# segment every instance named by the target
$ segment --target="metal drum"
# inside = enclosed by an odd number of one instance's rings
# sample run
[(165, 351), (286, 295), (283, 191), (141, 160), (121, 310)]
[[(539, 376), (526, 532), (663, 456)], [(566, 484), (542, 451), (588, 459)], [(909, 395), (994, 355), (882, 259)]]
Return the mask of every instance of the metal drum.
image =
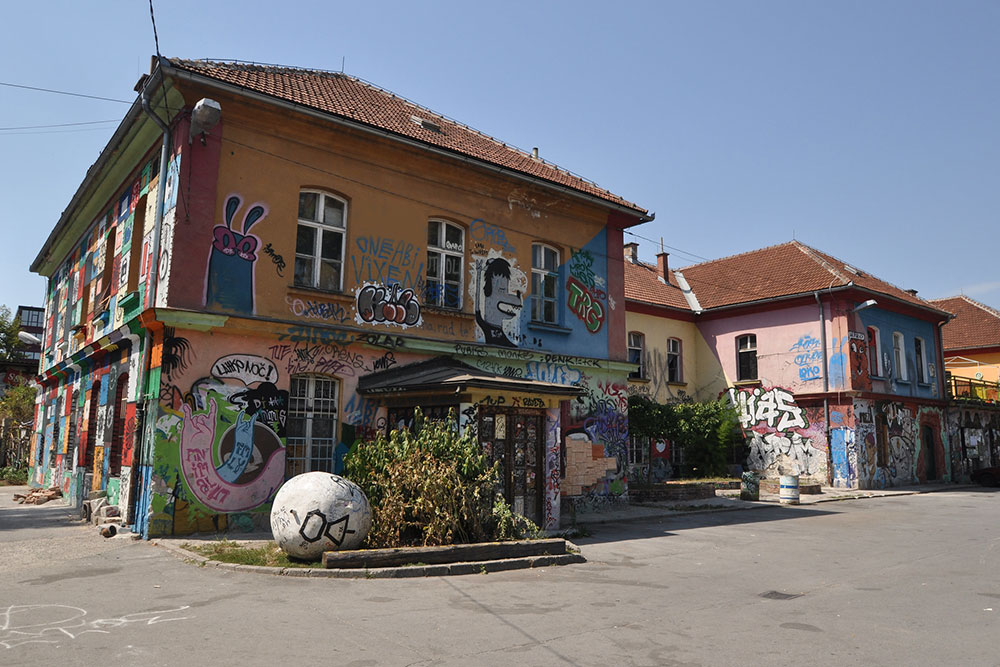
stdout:
[(783, 504), (799, 504), (800, 499), (799, 478), (797, 475), (782, 475), (780, 478), (780, 484), (779, 501)]

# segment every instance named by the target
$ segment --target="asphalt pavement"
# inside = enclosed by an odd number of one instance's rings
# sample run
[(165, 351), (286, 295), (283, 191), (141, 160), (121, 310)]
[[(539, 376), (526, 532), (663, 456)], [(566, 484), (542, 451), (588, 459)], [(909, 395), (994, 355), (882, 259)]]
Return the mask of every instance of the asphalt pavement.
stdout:
[(334, 663), (340, 665), (802, 665), (996, 665), (1000, 603), (1000, 494), (994, 490), (946, 487), (940, 492), (792, 506), (765, 503), (742, 511), (678, 512), (636, 520), (590, 525), (590, 536), (576, 540), (588, 562), (583, 564), (488, 574), (396, 580), (352, 580), (276, 577), (195, 566), (150, 543), (98, 537), (96, 527), (71, 521), (59, 506), (11, 506), (9, 487), (0, 491), (0, 665), (125, 665)]

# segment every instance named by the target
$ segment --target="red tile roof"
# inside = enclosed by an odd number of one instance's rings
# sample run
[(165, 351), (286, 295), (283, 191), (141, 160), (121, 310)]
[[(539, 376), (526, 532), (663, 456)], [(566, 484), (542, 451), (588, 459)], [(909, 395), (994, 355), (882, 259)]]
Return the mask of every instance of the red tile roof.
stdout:
[(364, 81), (342, 73), (267, 65), (197, 60), (171, 59), (169, 63), (172, 67), (389, 132), (404, 137), (573, 189), (632, 210), (639, 216), (647, 217), (648, 211), (601, 187), (561, 168)]
[(704, 309), (732, 305), (806, 293), (850, 284), (887, 295), (919, 307), (936, 310), (929, 302), (823, 252), (796, 241), (786, 243), (706, 262), (680, 269)]
[(672, 284), (667, 284), (659, 279), (659, 273), (657, 267), (642, 262), (634, 263), (625, 259), (624, 266), (625, 299), (690, 311), (691, 310), (681, 290), (672, 277)]
[(1000, 346), (1000, 312), (964, 295), (932, 300), (932, 304), (941, 309), (952, 313), (956, 316), (942, 328), (943, 344), (945, 351), (981, 347)]

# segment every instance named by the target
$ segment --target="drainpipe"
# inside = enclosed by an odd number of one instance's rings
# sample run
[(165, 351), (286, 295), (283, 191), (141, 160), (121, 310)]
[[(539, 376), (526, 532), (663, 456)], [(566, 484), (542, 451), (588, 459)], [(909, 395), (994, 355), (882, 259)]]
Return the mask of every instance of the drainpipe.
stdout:
[[(939, 367), (936, 379), (939, 384), (941, 396), (945, 401), (942, 430), (942, 434), (948, 441), (947, 457), (945, 459), (945, 471), (942, 471), (941, 477), (948, 476), (951, 482), (957, 482), (956, 475), (952, 465), (954, 459), (953, 455), (952, 440), (950, 428), (950, 410), (951, 402), (948, 398), (948, 389), (946, 385), (947, 378), (944, 365), (943, 342), (943, 327), (953, 319), (956, 315), (949, 315), (948, 319), (938, 323), (938, 329), (936, 339), (937, 356)], [(942, 454), (945, 455), (944, 442), (942, 438)]]
[(830, 436), (830, 416), (828, 398), (829, 387), (827, 349), (827, 342), (825, 324), (825, 317), (824, 308), (820, 296), (820, 292), (816, 291), (814, 295), (818, 306), (821, 347), (822, 351), (822, 364), (823, 390), (824, 394), (823, 403), (825, 430), (828, 454), (828, 485), (833, 486), (833, 481), (832, 444)]
[[(166, 181), (171, 139), (170, 127), (150, 107), (148, 93), (149, 83), (141, 89), (140, 97), (142, 110), (163, 130), (159, 173), (154, 212), (154, 226), (151, 250), (151, 263), (147, 273), (147, 294), (151, 309), (156, 307), (159, 265), (160, 261), (159, 254)], [(133, 467), (137, 466), (142, 457), (146, 444), (151, 447), (152, 443), (143, 443), (144, 426), (149, 402), (153, 399), (148, 390), (150, 371), (152, 334), (148, 326), (146, 328), (140, 364), (140, 395), (137, 408), (136, 432), (133, 439), (136, 445), (133, 455)], [(132, 474), (131, 478), (130, 509), (136, 507), (135, 491), (139, 475)], [(162, 59), (158, 64), (160, 76), (160, 85), (163, 86), (164, 79)], [(134, 524), (137, 517), (126, 515), (126, 520)]]

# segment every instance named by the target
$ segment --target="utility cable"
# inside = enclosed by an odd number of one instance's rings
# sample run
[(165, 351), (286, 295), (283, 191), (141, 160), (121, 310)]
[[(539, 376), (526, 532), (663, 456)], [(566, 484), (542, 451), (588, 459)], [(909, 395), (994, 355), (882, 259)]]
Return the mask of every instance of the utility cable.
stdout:
[(17, 88), (57, 94), (72, 96), (91, 99), (114, 102), (128, 104), (132, 104), (133, 102), (124, 100), (84, 94), (45, 88), (10, 83), (8, 82), (0, 82), (0, 86), (5, 86)]

